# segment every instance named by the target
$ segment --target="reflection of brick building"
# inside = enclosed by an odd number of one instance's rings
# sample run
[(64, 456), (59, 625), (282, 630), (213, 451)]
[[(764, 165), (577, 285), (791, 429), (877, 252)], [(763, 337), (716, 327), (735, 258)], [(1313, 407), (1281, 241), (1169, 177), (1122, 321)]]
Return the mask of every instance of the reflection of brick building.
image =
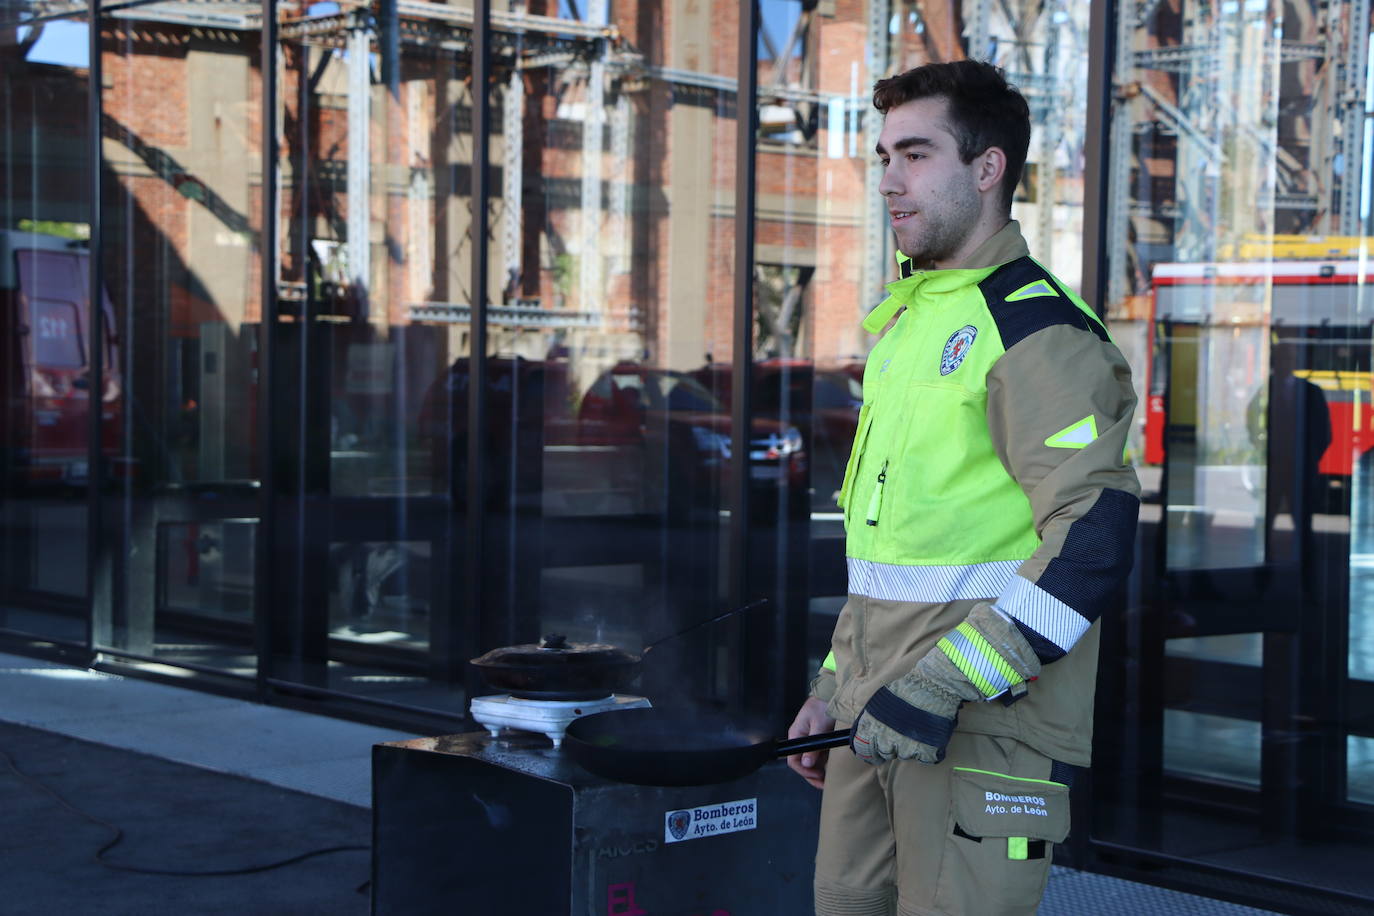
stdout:
[[(226, 327), (240, 350), (249, 344), (239, 331), (260, 316), (256, 225), (260, 194), (258, 128), (261, 105), (256, 74), (258, 41), (245, 16), (240, 30), (199, 28), (186, 24), (137, 21), (117, 16), (106, 19), (102, 30), (103, 110), (101, 119), (103, 264), (104, 285), (115, 306), (114, 326), (106, 332), (122, 342), (131, 394), (143, 405), (138, 418), (163, 429), (174, 429), (197, 399), (186, 383), (205, 326)], [(10, 101), (6, 127), (17, 154), (3, 174), (17, 179), (12, 187), (0, 176), (0, 196), (8, 209), (4, 226), (67, 224), (82, 228), (52, 230), (84, 232), (90, 223), (88, 70), (28, 60), (34, 41), (3, 47)], [(132, 447), (152, 447), (140, 460), (148, 467), (162, 467), (172, 455), (145, 439)], [(79, 38), (84, 25), (60, 20), (44, 29), (62, 26), (69, 41)], [(247, 391), (233, 401), (241, 411), (252, 402)], [(235, 458), (240, 474), (248, 471), (246, 452)]]
[(0, 170), (0, 228), (15, 228), (25, 219), (80, 224), (89, 223), (88, 189), (84, 181), (87, 152), (86, 70), (54, 65), (28, 63), (24, 56), (30, 46), (22, 43), (0, 44), (0, 83), (4, 89), (5, 148), (3, 154), (7, 167)]
[[(730, 352), (733, 332), (736, 4), (683, 2), (616, 5), (606, 28), (563, 20), (569, 34), (554, 34), (555, 3), (532, 5), (519, 43), (508, 25), (519, 15), (498, 9), (491, 137), (493, 224), (490, 302), (578, 315), (495, 321), (497, 347), (540, 358), (556, 342), (600, 365), (627, 357), (684, 369)], [(428, 22), (408, 6), (396, 40), (401, 55), (394, 74), (381, 58), (360, 78), (349, 62), (349, 32), (360, 24), (347, 14), (285, 21), (280, 89), (282, 168), (281, 292), (287, 303), (351, 283), (349, 221), (364, 215), (352, 235), (366, 234), (367, 321), (378, 327), (437, 320), (454, 324), (452, 347), (464, 348), (460, 316), (471, 297), (467, 282), (471, 142), (461, 8), (436, 6)], [(133, 10), (106, 21), (105, 157), (120, 190), (109, 203), (130, 206), (128, 264), (165, 257), (173, 270), (129, 270), (127, 298), (164, 304), (172, 336), (192, 335), (202, 321), (253, 322), (260, 312), (256, 247), (260, 123), (257, 15), (235, 9), (219, 20), (143, 21)], [(873, 75), (862, 70), (870, 40), (867, 4), (850, 0), (797, 9), (798, 21), (764, 23), (789, 43), (761, 55), (758, 79), (766, 123), (758, 155), (757, 264), (794, 323), (784, 342), (761, 340), (760, 354), (807, 355), (822, 363), (851, 359), (866, 348), (855, 320), (878, 294), (884, 227), (865, 177), (864, 112)], [(900, 32), (890, 50), (895, 68), (959, 55), (962, 20), (952, 6), (924, 4), (921, 30)], [(350, 98), (355, 112), (371, 110), (364, 167), (369, 206), (351, 211), (347, 188), (359, 132), (349, 133)], [(385, 22), (368, 32), (374, 53), (390, 42)], [(319, 304), (326, 311), (359, 314), (346, 298)], [(518, 170), (519, 208), (507, 200)]]
[(258, 76), (259, 43), (246, 17), (241, 30), (199, 28), (188, 25), (108, 19), (102, 31), (104, 77), (102, 148), (108, 179), (104, 199), (107, 248), (128, 255), (108, 259), (107, 274), (115, 298), (161, 315), (171, 336), (192, 337), (204, 321), (224, 321), (235, 327), (259, 320), (261, 310), (256, 248), (260, 216), (260, 80)]
[[(546, 0), (525, 11), (495, 9), (489, 180), (491, 338), (494, 351), (540, 361), (564, 353), (575, 398), (605, 369), (624, 359), (683, 371), (729, 359), (734, 332), (737, 5), (724, 0), (587, 8), (582, 20), (554, 20), (559, 4)], [(395, 26), (348, 11), (306, 18), (289, 9), (283, 22), (279, 92), (280, 188), (278, 293), (283, 315), (328, 315), (333, 388), (391, 366), (396, 354), (380, 352), (405, 333), (412, 349), (401, 363), (421, 390), (466, 349), (471, 247), (471, 87), (466, 52), (470, 15), (463, 7), (407, 3)], [(138, 340), (142, 400), (163, 413), (199, 401), (206, 346), (250, 378), (254, 329), (260, 318), (261, 85), (258, 11), (250, 7), (121, 10), (105, 21), (103, 68), (106, 272), (111, 294)], [(919, 4), (902, 21), (922, 25), (882, 35), (890, 46), (877, 54), (867, 3), (833, 0), (815, 5), (773, 5), (757, 76), (762, 126), (757, 154), (755, 352), (759, 357), (796, 356), (824, 365), (853, 363), (868, 347), (857, 320), (881, 293), (891, 243), (873, 179), (869, 62), (890, 61), (884, 72), (961, 54), (963, 22), (950, 4)], [(376, 408), (414, 419), (417, 403)], [(200, 459), (206, 474), (225, 463)]]

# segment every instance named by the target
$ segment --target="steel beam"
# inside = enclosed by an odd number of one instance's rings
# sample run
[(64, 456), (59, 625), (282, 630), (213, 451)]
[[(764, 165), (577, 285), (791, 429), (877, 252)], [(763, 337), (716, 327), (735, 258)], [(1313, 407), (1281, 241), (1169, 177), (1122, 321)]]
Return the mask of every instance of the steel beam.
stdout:
[[(599, 313), (590, 311), (554, 310), (545, 308), (538, 299), (522, 299), (512, 306), (487, 305), (488, 325), (507, 327), (526, 327), (546, 329), (559, 328), (595, 328), (601, 323)], [(457, 324), (469, 322), (472, 317), (472, 308), (470, 304), (437, 302), (414, 303), (407, 307), (408, 320), (434, 323)]]
[(348, 34), (348, 45), (347, 204), (346, 213), (347, 235), (346, 243), (348, 280), (367, 310), (370, 282), (370, 187), (371, 157), (370, 148), (371, 92), (370, 61), (372, 30), (365, 19), (360, 18)]

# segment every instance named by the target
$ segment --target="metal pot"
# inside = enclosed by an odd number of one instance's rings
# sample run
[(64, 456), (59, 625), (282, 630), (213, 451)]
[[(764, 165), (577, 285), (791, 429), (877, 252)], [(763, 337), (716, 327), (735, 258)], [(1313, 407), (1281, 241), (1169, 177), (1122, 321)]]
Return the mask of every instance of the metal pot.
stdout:
[(481, 672), (488, 685), (516, 697), (530, 699), (584, 700), (601, 698), (631, 687), (639, 675), (641, 659), (658, 646), (705, 626), (764, 605), (768, 599), (757, 599), (745, 605), (693, 623), (679, 631), (650, 643), (639, 656), (607, 644), (570, 643), (562, 633), (545, 635), (538, 644), (526, 644), (495, 649), (471, 661)]
[(630, 687), (639, 675), (640, 658), (611, 645), (599, 644), (571, 643), (561, 634), (548, 634), (537, 644), (527, 644), (494, 649), (470, 662), (480, 670), (485, 681), (493, 688), (520, 698), (578, 700), (602, 698)]

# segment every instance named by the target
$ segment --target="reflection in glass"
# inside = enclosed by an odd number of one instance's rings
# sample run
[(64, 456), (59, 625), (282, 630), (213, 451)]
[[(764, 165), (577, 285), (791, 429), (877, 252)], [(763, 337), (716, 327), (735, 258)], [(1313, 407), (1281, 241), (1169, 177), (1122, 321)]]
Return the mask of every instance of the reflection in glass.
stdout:
[(384, 643), (423, 649), (427, 641), (430, 609), (429, 581), (433, 574), (433, 557), (430, 542), (367, 542), (336, 545), (330, 552), (334, 587), (331, 591), (330, 632), (335, 637), (369, 643)]
[(1164, 722), (1164, 760), (1170, 773), (1194, 776), (1212, 780), (1258, 786), (1260, 775), (1260, 738), (1259, 723), (1245, 720), (1171, 709), (1166, 711)]
[(274, 646), (276, 676), (324, 688), (460, 713), (464, 706), (453, 646), (465, 626), (462, 561), (455, 543), (464, 531), (468, 436), (470, 207), (472, 136), (468, 50), (471, 10), (421, 3), (372, 17), (323, 6), (307, 16), (287, 15), (281, 26), (282, 217), (277, 377), (299, 381), (274, 394), (283, 429), (280, 490), (297, 532), (282, 546), (279, 576), (290, 598), (274, 611), (285, 622)]
[(116, 347), (105, 346), (105, 385), (92, 379), (92, 298), (100, 300), (107, 322), (111, 315), (109, 298), (90, 296), (90, 204), (86, 197), (89, 144), (86, 110), (89, 99), (88, 24), (81, 16), (55, 16), (46, 5), (18, 1), (0, 10), (0, 247), (0, 491), (0, 628), (74, 644), (85, 643), (88, 584), (84, 559), (88, 533), (87, 487), (90, 473), (91, 408), (96, 404), (102, 418), (102, 454), (113, 466), (117, 453), (115, 439), (125, 405), (119, 376), (108, 369)]
[(1141, 408), (1130, 452), (1148, 483), (1131, 605), (1117, 630), (1103, 633), (1144, 677), (1104, 670), (1100, 704), (1136, 711), (1098, 735), (1103, 757), (1139, 768), (1133, 776), (1096, 790), (1096, 829), (1107, 840), (1374, 899), (1370, 878), (1325, 867), (1369, 843), (1366, 812), (1351, 803), (1368, 803), (1365, 743), (1371, 738), (1366, 583), (1371, 348), (1364, 182), (1367, 170), (1366, 101), (1369, 10), (1356, 3), (1184, 3), (1118, 7), (1110, 136), (1106, 145), (1109, 212), (1102, 245), (1111, 332), (1135, 365)]
[(1267, 342), (1271, 307), (1278, 304), (1264, 275), (1211, 274), (1182, 265), (1158, 265), (1155, 270), (1155, 345), (1168, 372), (1167, 484), (1170, 496), (1166, 533), (1169, 568), (1229, 568), (1263, 563), (1267, 472), (1265, 452), (1268, 425)]
[(260, 315), (258, 219), (252, 214), (263, 184), (253, 156), (258, 149), (260, 81), (255, 8), (233, 4), (213, 32), (200, 32), (195, 12), (141, 6), (113, 11), (102, 20), (102, 256), (113, 309), (106, 334), (115, 351), (108, 370), (123, 380), (126, 403), (116, 441), (126, 469), (106, 468), (104, 513), (112, 532), (102, 543), (94, 629), (97, 645), (143, 657), (205, 665), (245, 675), (254, 674), (253, 624), (247, 609), (253, 590), (252, 543), (257, 514), (256, 355)]
[(161, 607), (165, 612), (194, 615), (228, 621), (249, 622), (253, 611), (256, 519), (224, 519), (203, 523), (168, 522), (161, 525), (158, 553), (163, 558)]
[[(541, 36), (531, 36), (512, 59), (498, 61), (499, 87), (494, 97), (503, 128), (491, 149), (508, 176), (495, 214), (493, 256), (502, 266), (502, 289), (493, 291), (491, 342), (496, 365), (512, 365), (510, 394), (492, 392), (492, 469), (509, 484), (508, 515), (499, 525), (512, 532), (514, 580), (498, 597), (515, 621), (517, 642), (554, 630), (584, 641), (610, 641), (632, 650), (720, 611), (722, 514), (732, 451), (728, 380), (714, 370), (731, 353), (733, 226), (726, 209), (734, 196), (734, 47), (714, 37), (737, 12), (731, 4), (702, 3), (674, 9), (671, 27), (657, 33), (652, 5), (633, 11), (593, 4), (580, 19), (579, 48), (598, 24), (608, 21), (619, 37), (583, 61), (540, 55)], [(719, 633), (707, 632), (663, 652), (665, 665), (699, 655)], [(763, 476), (788, 462), (781, 436), (776, 451), (751, 462)], [(709, 687), (710, 659), (700, 659), (690, 691)]]
[(1374, 805), (1374, 739), (1350, 736), (1347, 739), (1347, 796), (1350, 801), (1358, 802), (1368, 805)]

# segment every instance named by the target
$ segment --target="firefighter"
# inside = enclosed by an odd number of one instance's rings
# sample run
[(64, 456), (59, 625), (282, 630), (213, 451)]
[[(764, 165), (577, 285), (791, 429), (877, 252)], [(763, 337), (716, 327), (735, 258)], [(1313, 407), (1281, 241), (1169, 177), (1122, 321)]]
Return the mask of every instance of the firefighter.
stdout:
[(874, 105), (885, 116), (877, 150), (884, 174), (880, 184), (899, 251), (899, 277), (863, 326), (880, 337), (866, 364), (859, 424), (838, 501), (845, 515), (848, 594), (826, 659), (788, 734), (794, 738), (852, 724), (851, 751), (811, 752), (789, 758), (790, 766), (824, 792), (814, 881), (817, 914), (1027, 914), (1036, 911), (1047, 879), (1053, 846), (1068, 834), (1071, 775), (1089, 762), (1100, 615), (1112, 607), (1131, 568), (1140, 486), (1122, 457), (1135, 402), (1129, 367), (1090, 308), (1032, 257), (1009, 208), (1025, 161), (1030, 131), (1028, 103), (991, 64), (966, 60), (923, 66), (875, 84)]

